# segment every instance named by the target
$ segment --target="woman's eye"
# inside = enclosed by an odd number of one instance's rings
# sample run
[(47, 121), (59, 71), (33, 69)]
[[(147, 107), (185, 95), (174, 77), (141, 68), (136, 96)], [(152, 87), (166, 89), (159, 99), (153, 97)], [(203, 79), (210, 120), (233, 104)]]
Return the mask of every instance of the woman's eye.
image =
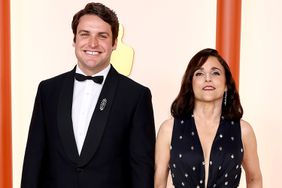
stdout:
[(220, 72), (216, 71), (215, 71), (211, 73), (213, 74), (211, 75), (219, 76), (220, 74)]
[(195, 76), (200, 76), (205, 75), (201, 72), (197, 72), (196, 71)]

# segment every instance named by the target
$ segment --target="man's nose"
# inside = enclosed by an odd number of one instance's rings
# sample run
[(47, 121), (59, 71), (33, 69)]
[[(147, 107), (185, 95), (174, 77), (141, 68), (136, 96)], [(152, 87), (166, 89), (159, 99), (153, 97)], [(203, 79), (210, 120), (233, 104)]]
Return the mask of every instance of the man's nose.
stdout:
[(91, 47), (94, 47), (98, 45), (98, 41), (96, 37), (92, 37), (89, 39), (89, 43)]

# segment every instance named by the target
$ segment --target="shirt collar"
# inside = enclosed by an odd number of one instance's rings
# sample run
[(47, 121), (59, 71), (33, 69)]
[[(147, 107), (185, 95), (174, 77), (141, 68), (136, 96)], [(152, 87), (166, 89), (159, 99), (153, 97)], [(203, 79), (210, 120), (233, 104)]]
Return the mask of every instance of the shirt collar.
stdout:
[[(99, 72), (91, 76), (104, 76), (104, 78), (103, 83), (106, 78), (110, 70), (111, 66), (111, 64), (108, 65), (108, 66)], [(86, 76), (85, 72), (84, 74), (83, 72), (79, 67), (77, 64), (76, 69), (76, 71), (75, 72)]]

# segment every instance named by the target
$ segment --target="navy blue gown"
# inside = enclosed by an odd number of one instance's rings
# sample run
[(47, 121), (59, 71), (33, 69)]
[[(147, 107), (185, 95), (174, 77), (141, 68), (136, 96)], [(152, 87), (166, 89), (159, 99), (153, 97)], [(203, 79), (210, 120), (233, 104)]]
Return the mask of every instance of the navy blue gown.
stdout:
[(241, 171), (241, 165), (243, 157), (243, 147), (241, 135), (240, 121), (236, 121), (226, 120), (222, 117), (212, 145), (209, 164), (205, 164), (203, 152), (193, 116), (193, 115), (187, 118), (179, 119), (175, 118), (174, 123), (171, 144), (169, 168), (170, 167), (173, 184), (176, 188), (180, 188), (184, 187), (189, 188), (205, 188), (205, 165), (209, 165), (209, 174), (207, 188), (234, 188), (239, 186)]

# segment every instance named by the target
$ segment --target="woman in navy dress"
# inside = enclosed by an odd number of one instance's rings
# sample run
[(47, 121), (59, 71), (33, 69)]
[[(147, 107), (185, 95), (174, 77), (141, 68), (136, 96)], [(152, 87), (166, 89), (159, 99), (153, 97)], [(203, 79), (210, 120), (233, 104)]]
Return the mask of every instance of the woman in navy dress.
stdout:
[(250, 124), (241, 119), (243, 115), (243, 109), (240, 103), (239, 95), (237, 90), (229, 68), (227, 64), (215, 49), (204, 49), (197, 53), (190, 61), (184, 75), (180, 91), (177, 97), (172, 104), (171, 109), (172, 118), (164, 121), (159, 130), (156, 144), (155, 181), (155, 188), (166, 188), (168, 175), (170, 170), (174, 187), (179, 188), (185, 187), (190, 188), (206, 188), (223, 187), (234, 188), (239, 186), (241, 174), (241, 167), (242, 165), (246, 175), (246, 183), (248, 188), (262, 188), (262, 177), (259, 165), (259, 159), (257, 153), (257, 146), (254, 132)]

